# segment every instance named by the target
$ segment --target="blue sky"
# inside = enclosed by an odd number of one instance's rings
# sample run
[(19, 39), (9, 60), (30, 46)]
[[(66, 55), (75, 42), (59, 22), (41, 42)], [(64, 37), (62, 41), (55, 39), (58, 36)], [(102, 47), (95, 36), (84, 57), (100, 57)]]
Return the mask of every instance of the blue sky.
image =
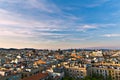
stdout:
[(24, 47), (31, 48), (46, 48), (50, 49), (67, 48), (87, 48), (94, 47), (107, 48), (120, 48), (120, 1), (118, 0), (0, 0), (0, 47), (9, 48), (13, 47), (14, 48), (26, 48)]

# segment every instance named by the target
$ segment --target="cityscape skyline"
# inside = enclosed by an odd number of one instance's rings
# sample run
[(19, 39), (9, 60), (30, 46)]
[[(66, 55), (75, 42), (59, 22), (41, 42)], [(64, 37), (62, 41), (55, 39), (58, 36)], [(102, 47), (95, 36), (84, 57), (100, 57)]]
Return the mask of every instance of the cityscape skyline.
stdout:
[(120, 48), (120, 22), (119, 24), (120, 18), (119, 20), (120, 14), (120, 9), (119, 11), (120, 5), (120, 1), (114, 0), (91, 0), (70, 0), (24, 0), (11, 0), (13, 1), (7, 0), (0, 0), (0, 47), (3, 48), (28, 48), (55, 49), (82, 48)]

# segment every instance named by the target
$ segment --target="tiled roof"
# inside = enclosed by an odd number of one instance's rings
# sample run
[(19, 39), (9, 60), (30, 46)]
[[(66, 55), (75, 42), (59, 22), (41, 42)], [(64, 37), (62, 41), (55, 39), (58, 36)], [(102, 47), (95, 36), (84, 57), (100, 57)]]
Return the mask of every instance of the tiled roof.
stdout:
[(77, 58), (82, 58), (82, 57), (75, 54), (71, 54), (72, 57)]
[(21, 79), (24, 80), (39, 80), (47, 77), (48, 75), (48, 73), (38, 73), (38, 74), (28, 77)]
[(34, 64), (46, 64), (46, 62), (41, 60), (37, 60), (39, 61), (35, 61)]

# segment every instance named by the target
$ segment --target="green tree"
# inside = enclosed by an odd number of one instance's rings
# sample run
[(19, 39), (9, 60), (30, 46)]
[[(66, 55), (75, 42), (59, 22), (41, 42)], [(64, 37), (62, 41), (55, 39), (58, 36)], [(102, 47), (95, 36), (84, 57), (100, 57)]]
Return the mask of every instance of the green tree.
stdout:
[(71, 77), (65, 77), (61, 80), (75, 80)]
[(83, 79), (82, 80), (112, 80), (111, 76), (107, 76), (107, 77), (108, 78), (104, 79), (104, 76), (99, 74), (92, 74), (92, 76), (87, 76)]

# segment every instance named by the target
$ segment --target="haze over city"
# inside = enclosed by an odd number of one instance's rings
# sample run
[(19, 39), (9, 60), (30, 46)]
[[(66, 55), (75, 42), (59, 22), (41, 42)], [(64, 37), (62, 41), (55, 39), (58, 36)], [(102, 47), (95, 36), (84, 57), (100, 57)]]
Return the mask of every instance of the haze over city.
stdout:
[(68, 48), (120, 48), (120, 18), (120, 1), (118, 0), (0, 0), (0, 47), (3, 48), (41, 48), (54, 49), (63, 48), (61, 49)]

